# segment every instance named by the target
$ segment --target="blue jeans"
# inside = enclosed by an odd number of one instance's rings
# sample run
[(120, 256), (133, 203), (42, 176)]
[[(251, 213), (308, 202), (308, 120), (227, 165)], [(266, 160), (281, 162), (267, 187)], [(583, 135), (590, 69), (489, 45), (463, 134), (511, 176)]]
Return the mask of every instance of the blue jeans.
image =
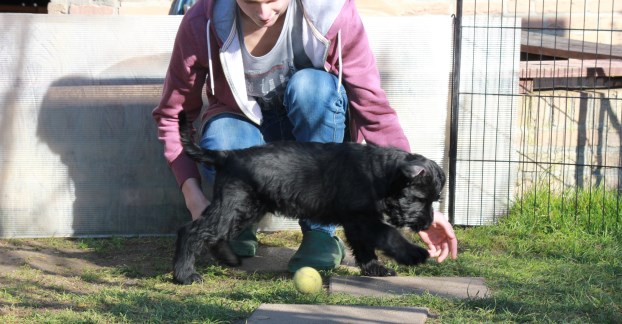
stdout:
[[(264, 144), (268, 142), (284, 140), (294, 140), (304, 142), (343, 142), (346, 125), (347, 99), (344, 87), (338, 84), (338, 78), (331, 74), (317, 69), (304, 69), (295, 73), (288, 82), (283, 99), (284, 107), (272, 107), (268, 110), (262, 110), (263, 120), (262, 124), (258, 126), (242, 116), (228, 113), (218, 115), (208, 121), (203, 131), (200, 146), (208, 149), (221, 150), (240, 149)], [(302, 231), (315, 230), (322, 231), (334, 236), (336, 225), (321, 225), (302, 219), (299, 223)], [(215, 171), (212, 167), (203, 166), (202, 171), (208, 182), (213, 183)]]

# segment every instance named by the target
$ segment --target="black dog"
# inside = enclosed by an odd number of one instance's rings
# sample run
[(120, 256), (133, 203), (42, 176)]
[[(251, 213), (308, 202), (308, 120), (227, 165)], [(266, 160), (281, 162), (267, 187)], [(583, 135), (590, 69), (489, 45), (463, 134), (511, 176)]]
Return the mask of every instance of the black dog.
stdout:
[(412, 154), (396, 149), (350, 143), (322, 143), (278, 142), (240, 150), (216, 151), (202, 149), (192, 141), (184, 112), (179, 115), (181, 141), (186, 153), (195, 160), (216, 167), (216, 175), (212, 202), (203, 213), (203, 217), (179, 229), (174, 260), (174, 281), (184, 284), (203, 281), (194, 268), (195, 256), (206, 245), (218, 260), (228, 265), (240, 265), (240, 260), (229, 248), (228, 241), (242, 229), (258, 221), (268, 212), (278, 212), (291, 218), (308, 219), (318, 223), (342, 225), (348, 242), (363, 276), (393, 276), (395, 272), (384, 267), (377, 259), (375, 249), (381, 250), (401, 264), (412, 265), (423, 263), (429, 256), (427, 250), (409, 242), (396, 228), (407, 227), (417, 232), (428, 228), (433, 220), (432, 203), (439, 199), (445, 180), (444, 172), (436, 163), (418, 154)]

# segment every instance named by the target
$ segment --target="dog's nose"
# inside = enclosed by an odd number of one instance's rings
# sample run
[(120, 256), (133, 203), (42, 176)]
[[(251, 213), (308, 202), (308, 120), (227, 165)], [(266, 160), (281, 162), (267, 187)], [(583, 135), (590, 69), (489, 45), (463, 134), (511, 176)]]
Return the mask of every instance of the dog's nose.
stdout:
[(431, 225), (432, 221), (429, 221), (421, 227), (421, 230), (427, 230)]
[(420, 222), (414, 226), (411, 227), (411, 229), (417, 232), (421, 231), (426, 230), (431, 226), (432, 221), (433, 220), (429, 219), (424, 222)]

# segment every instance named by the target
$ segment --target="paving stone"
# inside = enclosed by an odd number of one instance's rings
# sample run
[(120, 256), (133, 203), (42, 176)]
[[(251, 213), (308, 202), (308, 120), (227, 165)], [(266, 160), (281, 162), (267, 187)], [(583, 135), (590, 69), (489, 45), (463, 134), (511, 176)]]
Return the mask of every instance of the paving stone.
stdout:
[[(287, 264), (289, 260), (297, 250), (296, 248), (276, 247), (259, 246), (255, 257), (245, 258), (242, 260), (242, 264), (239, 269), (248, 272), (282, 272), (287, 271)], [(342, 265), (349, 266), (355, 266), (355, 262), (353, 257), (348, 250), (342, 264)]]
[[(483, 278), (475, 277), (407, 277), (403, 276), (393, 277), (334, 276), (330, 278), (329, 289), (330, 293), (345, 293), (354, 295), (373, 296), (386, 296), (406, 294), (418, 294), (429, 293), (434, 295), (464, 299), (469, 298), (480, 298), (488, 296), (490, 292), (484, 282)], [(296, 252), (295, 248), (259, 246), (256, 257), (244, 258), (239, 269), (246, 272), (286, 272), (289, 259)], [(354, 258), (348, 250), (342, 266), (355, 266)]]
[(255, 257), (243, 258), (242, 260), (242, 264), (239, 269), (248, 272), (280, 272), (287, 271), (287, 263), (296, 251), (296, 249), (281, 247), (271, 247), (259, 246)]
[(313, 305), (267, 304), (262, 304), (246, 321), (246, 323), (285, 323), (290, 324), (294, 323), (298, 324), (321, 323), (355, 323), (359, 324), (372, 323), (425, 323), (428, 315), (428, 309), (416, 307), (385, 307), (363, 306), (335, 305)]
[(330, 278), (329, 292), (334, 293), (343, 293), (361, 296), (387, 296), (409, 294), (420, 294), (429, 293), (434, 295), (464, 299), (471, 298), (480, 298), (487, 297), (490, 293), (484, 282), (483, 278), (474, 277), (379, 277), (338, 276), (334, 276)]

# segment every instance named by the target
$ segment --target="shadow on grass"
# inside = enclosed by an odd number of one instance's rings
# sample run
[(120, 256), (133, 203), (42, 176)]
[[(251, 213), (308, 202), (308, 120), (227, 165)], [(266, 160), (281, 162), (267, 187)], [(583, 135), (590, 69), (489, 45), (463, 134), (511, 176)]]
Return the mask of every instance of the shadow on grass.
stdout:
[(175, 286), (166, 284), (166, 280), (126, 280), (119, 276), (86, 272), (79, 276), (59, 275), (24, 266), (15, 273), (7, 274), (0, 274), (0, 319), (5, 310), (26, 322), (30, 320), (43, 319), (47, 322), (67, 321), (74, 322), (121, 322), (140, 323), (145, 321), (166, 323), (179, 322), (226, 322), (247, 317), (257, 305), (237, 303), (226, 295), (220, 296), (220, 291), (226, 291), (227, 284), (220, 286), (225, 280), (212, 279), (213, 285), (198, 285), (190, 287)]
[(98, 307), (102, 313), (107, 313), (117, 318), (134, 323), (144, 322), (146, 318), (151, 322), (161, 322), (165, 323), (180, 322), (210, 322), (229, 321), (246, 318), (251, 312), (239, 309), (237, 304), (228, 302), (226, 299), (209, 297), (197, 295), (189, 296), (178, 296), (179, 299), (161, 294), (156, 294), (150, 295), (143, 292), (136, 292), (116, 291), (115, 293), (104, 297)]
[[(96, 272), (106, 270), (134, 279), (147, 278), (153, 278), (164, 275), (170, 272), (174, 245), (173, 238), (150, 238), (134, 238), (43, 240), (32, 239), (14, 240), (5, 241), (1, 246), (0, 253), (0, 269), (5, 273), (17, 270), (25, 266), (48, 275), (66, 277), (80, 276), (84, 275), (89, 276)], [(57, 245), (49, 244), (55, 240)]]
[(59, 296), (69, 294), (80, 297), (86, 296), (89, 292), (84, 290), (79, 287), (68, 287), (65, 285), (42, 280), (36, 277), (32, 278), (8, 278), (0, 275), (0, 287), (2, 287), (0, 294), (0, 308), (5, 306), (33, 308), (58, 309), (63, 309), (76, 306), (71, 301), (54, 298), (50, 298), (50, 296)]
[[(198, 269), (207, 281), (203, 284), (183, 287), (170, 284), (170, 266), (174, 245), (173, 238), (131, 238), (46, 241), (28, 240), (0, 241), (0, 253), (22, 251), (18, 274), (0, 274), (0, 307), (22, 306), (26, 312), (56, 311), (67, 307), (77, 313), (68, 315), (83, 321), (85, 311), (112, 321), (142, 322), (146, 319), (157, 322), (230, 321), (245, 318), (262, 303), (292, 303), (390, 305), (424, 305), (436, 310), (444, 321), (509, 322), (592, 322), (617, 323), (622, 313), (622, 262), (619, 257), (619, 248), (610, 242), (582, 236), (580, 248), (559, 249), (564, 245), (576, 244), (565, 237), (524, 235), (514, 230), (490, 230), (479, 228), (460, 231), (461, 247), (459, 259), (438, 264), (432, 261), (420, 267), (399, 267), (400, 275), (423, 276), (463, 276), (484, 277), (493, 294), (490, 298), (453, 300), (429, 296), (412, 296), (385, 299), (330, 295), (307, 296), (299, 294), (292, 288), (290, 273), (251, 273), (238, 269), (200, 263)], [(25, 252), (47, 254), (48, 265)], [(84, 262), (55, 264), (64, 259)], [(53, 322), (56, 317), (43, 317)], [(66, 269), (81, 270), (74, 273)]]

